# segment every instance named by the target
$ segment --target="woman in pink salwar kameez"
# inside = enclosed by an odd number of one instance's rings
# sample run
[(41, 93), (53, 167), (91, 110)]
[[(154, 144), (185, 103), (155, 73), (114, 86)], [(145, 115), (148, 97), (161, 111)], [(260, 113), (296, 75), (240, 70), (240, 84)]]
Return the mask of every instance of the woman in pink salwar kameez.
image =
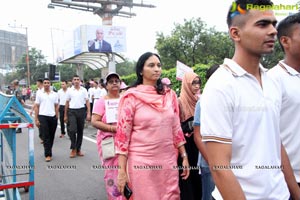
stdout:
[(107, 95), (97, 100), (93, 108), (92, 123), (93, 126), (98, 129), (97, 136), (97, 145), (99, 156), (101, 161), (101, 165), (105, 171), (104, 172), (104, 180), (106, 188), (107, 196), (108, 200), (125, 200), (125, 199), (118, 190), (117, 186), (118, 164), (118, 157), (116, 156), (110, 158), (104, 159), (103, 156), (103, 152), (102, 148), (101, 143), (107, 139), (111, 138), (115, 138), (116, 128), (117, 130), (116, 122), (114, 119), (110, 119), (111, 123), (108, 119), (106, 108), (106, 103), (119, 101), (120, 93), (120, 85), (121, 81), (119, 75), (116, 73), (111, 73), (106, 76), (106, 81)]
[(120, 100), (117, 132), (115, 140), (116, 148), (116, 152), (119, 156), (118, 185), (119, 190), (123, 195), (126, 182), (133, 192), (130, 200), (180, 200), (180, 193), (178, 183), (179, 179), (177, 165), (177, 160), (178, 152), (183, 158), (183, 165), (185, 169), (181, 175), (184, 180), (189, 176), (189, 166), (186, 152), (184, 146), (185, 141), (183, 133), (180, 126), (178, 105), (176, 95), (173, 90), (164, 91), (160, 78), (161, 72), (161, 63), (158, 55), (150, 52), (147, 52), (140, 57), (136, 66), (136, 72), (138, 79), (136, 83), (124, 93)]

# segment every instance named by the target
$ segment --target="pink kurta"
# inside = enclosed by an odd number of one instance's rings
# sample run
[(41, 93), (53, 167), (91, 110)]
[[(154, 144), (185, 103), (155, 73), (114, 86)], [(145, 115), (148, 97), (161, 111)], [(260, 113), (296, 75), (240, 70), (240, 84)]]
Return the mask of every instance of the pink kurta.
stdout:
[(129, 89), (123, 96), (120, 101), (119, 107), (118, 128), (115, 140), (117, 153), (127, 155), (128, 159), (128, 165), (129, 185), (133, 192), (132, 199), (137, 200), (153, 200), (168, 199), (175, 200), (180, 199), (180, 193), (178, 183), (178, 174), (177, 165), (178, 147), (184, 144), (185, 140), (181, 129), (179, 120), (177, 99), (174, 91), (170, 91), (163, 95), (157, 94), (153, 86), (140, 85), (135, 88)]
[[(100, 159), (102, 163), (101, 164), (105, 170), (104, 176), (104, 180), (106, 188), (108, 200), (125, 200), (126, 198), (121, 195), (118, 190), (116, 184), (118, 172), (118, 157), (116, 156), (112, 158), (105, 160), (102, 159), (102, 152), (101, 143), (103, 139), (110, 137), (114, 137), (116, 135), (113, 133), (109, 132), (105, 132), (98, 130), (97, 135), (97, 146)], [(93, 113), (102, 116), (102, 122), (106, 123), (105, 104), (105, 100), (101, 97), (95, 104), (93, 108)]]

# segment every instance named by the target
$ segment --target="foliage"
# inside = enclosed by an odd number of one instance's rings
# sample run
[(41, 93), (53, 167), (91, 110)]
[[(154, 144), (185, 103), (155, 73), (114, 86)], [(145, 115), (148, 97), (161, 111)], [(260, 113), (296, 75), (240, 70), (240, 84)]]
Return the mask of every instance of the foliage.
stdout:
[(65, 81), (72, 79), (74, 75), (75, 73), (76, 75), (76, 67), (75, 69), (74, 65), (66, 64), (60, 64), (59, 66), (58, 64), (56, 71), (59, 71), (60, 73), (60, 79), (63, 80), (67, 80)]
[(55, 87), (57, 91), (61, 88), (61, 82), (56, 82), (52, 84), (53, 86), (54, 87)]
[(274, 51), (272, 54), (269, 54), (262, 57), (261, 62), (263, 66), (267, 68), (271, 68), (278, 64), (278, 61), (283, 59), (284, 57), (284, 53), (280, 46), (279, 42), (277, 41), (276, 40)]
[(156, 48), (160, 54), (162, 62), (166, 69), (172, 68), (176, 66), (176, 62), (177, 60), (182, 62), (189, 66), (194, 66), (200, 63), (205, 64), (222, 63), (225, 57), (231, 57), (233, 54), (233, 45), (227, 33), (217, 31), (213, 28), (208, 28), (205, 22), (204, 22), (199, 18), (195, 19), (193, 17), (190, 21), (185, 19), (183, 25), (179, 24), (175, 24), (175, 27), (172, 31), (170, 36), (166, 36), (162, 33), (158, 33), (157, 36)]
[[(46, 62), (44, 55), (42, 55), (41, 51), (34, 48), (31, 48), (28, 53), (29, 55), (30, 76), (30, 84), (34, 84), (37, 79), (42, 78), (44, 77), (45, 72), (48, 72), (49, 68)], [(6, 77), (6, 82), (7, 84), (11, 82), (16, 79), (20, 80), (23, 79), (27, 80), (27, 64), (26, 60), (27, 56), (28, 55), (24, 54), (16, 66), (16, 71), (7, 74)]]
[[(208, 28), (205, 22), (204, 22), (199, 18), (195, 19), (193, 18), (190, 20), (184, 20), (184, 24), (175, 24), (170, 36), (166, 36), (162, 33), (157, 34), (156, 48), (166, 69), (172, 68), (176, 66), (176, 62), (177, 60), (189, 66), (193, 66), (200, 64), (210, 65), (223, 63), (224, 58), (231, 58), (234, 53), (234, 46), (227, 32), (219, 32), (214, 29), (216, 28)], [(271, 54), (263, 56), (261, 61), (264, 67), (270, 68), (276, 65), (279, 60), (283, 59), (284, 54), (282, 51), (278, 42), (275, 42), (275, 51)]]
[(134, 62), (126, 61), (122, 63), (116, 65), (116, 72), (121, 76), (125, 76), (129, 75), (133, 73), (135, 73), (135, 65), (136, 63)]

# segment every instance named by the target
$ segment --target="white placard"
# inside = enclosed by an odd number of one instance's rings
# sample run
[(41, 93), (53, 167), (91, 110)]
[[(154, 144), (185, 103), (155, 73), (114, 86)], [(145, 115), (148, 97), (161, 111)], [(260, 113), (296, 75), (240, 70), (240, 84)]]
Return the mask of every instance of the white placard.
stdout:
[(190, 67), (184, 64), (179, 61), (177, 61), (176, 64), (176, 79), (181, 81), (183, 78), (183, 77), (186, 72), (193, 72), (193, 69)]
[(106, 119), (107, 123), (115, 123), (117, 122), (118, 112), (119, 99), (108, 99), (106, 100), (105, 101), (105, 107)]

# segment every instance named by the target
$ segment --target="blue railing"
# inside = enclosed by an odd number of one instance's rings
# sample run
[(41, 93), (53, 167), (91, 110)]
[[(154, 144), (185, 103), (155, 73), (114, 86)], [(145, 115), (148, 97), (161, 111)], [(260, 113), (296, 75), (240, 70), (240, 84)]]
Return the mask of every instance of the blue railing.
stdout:
[[(17, 200), (21, 199), (20, 194), (18, 188), (24, 187), (26, 191), (29, 191), (29, 199), (34, 200), (34, 134), (33, 121), (30, 116), (29, 116), (15, 96), (0, 93), (0, 157), (1, 167), (0, 186), (0, 190), (4, 191), (2, 195), (8, 200)], [(24, 173), (28, 176), (28, 181), (17, 181), (17, 176), (20, 175), (25, 175), (23, 174), (18, 174), (17, 171), (18, 165), (16, 160), (17, 156), (16, 147), (16, 139), (17, 141), (16, 132), (16, 128), (28, 128), (28, 165), (26, 168), (28, 169), (28, 173)]]

